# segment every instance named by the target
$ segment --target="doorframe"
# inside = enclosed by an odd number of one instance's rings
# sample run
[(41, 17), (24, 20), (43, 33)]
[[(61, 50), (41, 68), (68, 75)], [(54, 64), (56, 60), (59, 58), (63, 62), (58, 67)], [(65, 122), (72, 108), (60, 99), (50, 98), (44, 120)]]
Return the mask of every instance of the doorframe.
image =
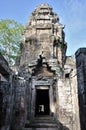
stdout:
[[(36, 90), (35, 99), (35, 116), (37, 116), (36, 113), (36, 108), (37, 96), (37, 90), (42, 90), (40, 91), (44, 90), (48, 90), (48, 94), (49, 102), (49, 114), (47, 115), (50, 115), (50, 95), (49, 97), (50, 93), (49, 95), (50, 91), (49, 93), (50, 89), (49, 88), (51, 87), (47, 86), (36, 86)], [(45, 116), (46, 116), (46, 115), (45, 114)]]
[[(36, 99), (36, 90), (39, 86), (41, 89), (49, 89), (49, 94), (50, 108), (50, 115), (51, 117), (52, 113), (55, 113), (55, 106), (53, 100), (53, 94), (52, 81), (51, 79), (47, 80), (37, 80), (34, 78), (33, 80), (32, 78), (32, 83), (31, 94), (32, 92), (31, 101), (31, 116), (32, 118), (35, 117), (35, 111), (36, 107), (35, 109), (36, 105), (35, 107)], [(42, 86), (42, 87), (41, 88), (41, 86)]]

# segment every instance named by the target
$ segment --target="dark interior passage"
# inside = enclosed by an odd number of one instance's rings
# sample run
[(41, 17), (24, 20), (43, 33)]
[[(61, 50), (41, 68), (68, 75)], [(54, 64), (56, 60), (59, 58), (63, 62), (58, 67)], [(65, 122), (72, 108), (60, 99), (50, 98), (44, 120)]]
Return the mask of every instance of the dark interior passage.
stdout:
[(48, 89), (46, 90), (37, 89), (36, 92), (36, 109), (35, 113), (36, 117), (38, 115), (49, 115), (50, 111), (49, 104), (49, 90)]

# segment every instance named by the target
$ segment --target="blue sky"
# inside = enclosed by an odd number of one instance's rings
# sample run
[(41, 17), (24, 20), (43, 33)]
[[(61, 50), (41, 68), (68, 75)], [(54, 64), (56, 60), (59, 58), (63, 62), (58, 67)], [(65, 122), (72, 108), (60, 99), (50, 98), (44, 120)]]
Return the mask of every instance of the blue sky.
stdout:
[(35, 7), (42, 3), (47, 3), (52, 7), (53, 7), (54, 12), (56, 12), (59, 16), (60, 20), (60, 24), (61, 23), (65, 25), (65, 30), (64, 28), (65, 33), (65, 37), (68, 47), (67, 51), (67, 55), (73, 55), (76, 51), (78, 48), (82, 47), (86, 47), (86, 0), (0, 0), (0, 19), (7, 19), (5, 18), (13, 19), (18, 22), (24, 24), (26, 24), (31, 12), (35, 9)]

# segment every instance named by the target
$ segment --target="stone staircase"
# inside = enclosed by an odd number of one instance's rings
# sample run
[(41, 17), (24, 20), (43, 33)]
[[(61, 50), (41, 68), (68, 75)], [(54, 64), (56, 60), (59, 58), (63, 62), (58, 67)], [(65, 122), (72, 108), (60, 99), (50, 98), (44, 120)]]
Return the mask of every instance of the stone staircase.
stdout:
[(56, 121), (52, 118), (54, 117), (46, 116), (44, 117), (35, 117), (30, 123), (26, 122), (25, 125), (25, 126), (23, 130), (64, 130), (61, 124), (60, 123), (56, 123)]

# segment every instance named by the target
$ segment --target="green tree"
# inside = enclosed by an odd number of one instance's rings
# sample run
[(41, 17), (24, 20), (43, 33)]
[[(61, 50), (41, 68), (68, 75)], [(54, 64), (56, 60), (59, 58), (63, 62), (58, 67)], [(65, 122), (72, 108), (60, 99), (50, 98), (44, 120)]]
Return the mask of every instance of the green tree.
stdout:
[(22, 25), (15, 21), (10, 19), (1, 19), (0, 22), (0, 50), (3, 55), (6, 59), (8, 61), (9, 65), (11, 65), (15, 63), (15, 60), (20, 50), (20, 42), (23, 30), (23, 25)]

